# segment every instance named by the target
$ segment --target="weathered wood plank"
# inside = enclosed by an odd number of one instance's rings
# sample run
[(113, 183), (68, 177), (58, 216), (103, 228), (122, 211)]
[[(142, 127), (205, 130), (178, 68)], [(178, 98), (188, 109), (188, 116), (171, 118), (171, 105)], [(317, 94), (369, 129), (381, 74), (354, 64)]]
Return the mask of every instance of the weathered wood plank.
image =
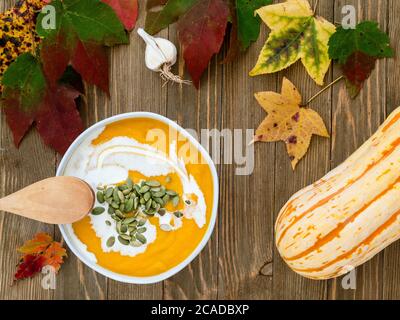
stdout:
[[(395, 0), (390, 0), (388, 6), (388, 29), (391, 40), (391, 44), (395, 51), (396, 57), (387, 61), (386, 76), (387, 82), (385, 83), (387, 98), (387, 116), (395, 109), (400, 106), (400, 92), (399, 88), (400, 78), (400, 63), (399, 58), (400, 48), (400, 44), (397, 40), (400, 29), (399, 17), (400, 13), (400, 2)], [(386, 249), (383, 254), (384, 258), (383, 265), (383, 299), (400, 299), (400, 290), (399, 286), (400, 280), (400, 271), (399, 267), (400, 263), (400, 242), (398, 241)]]
[[(332, 148), (332, 169), (340, 164), (368, 139), (377, 129), (385, 117), (386, 94), (385, 86), (386, 70), (386, 60), (381, 60), (377, 63), (376, 68), (371, 77), (365, 84), (361, 94), (355, 100), (351, 100), (348, 95), (344, 83), (339, 84), (333, 89)], [(340, 278), (329, 282), (329, 298), (334, 299), (378, 299), (382, 297), (382, 290), (383, 254), (381, 253), (373, 259), (357, 269), (357, 290), (343, 290)], [(357, 11), (357, 21), (374, 20), (379, 22), (381, 28), (385, 31), (387, 19), (387, 1), (377, 0), (336, 0), (335, 5), (335, 18), (339, 23), (342, 19), (341, 10), (344, 5), (354, 5)], [(341, 74), (339, 67), (335, 65), (334, 72), (334, 79)]]
[[(277, 145), (275, 172), (275, 220), (283, 205), (294, 193), (322, 177), (325, 173), (329, 171), (330, 151), (330, 140), (314, 136), (312, 140), (310, 148), (304, 159), (299, 164), (295, 171), (292, 170), (285, 146), (282, 142)], [(292, 272), (282, 260), (275, 249), (274, 256), (273, 274), (274, 294), (274, 299), (323, 299), (326, 295), (326, 282), (318, 282), (306, 279)], [(305, 102), (315, 93), (321, 90), (308, 75), (303, 66), (299, 62), (279, 75), (277, 84), (279, 92), (281, 88), (282, 76), (284, 76), (291, 80), (301, 93)], [(331, 113), (331, 92), (329, 90), (313, 101), (309, 107), (317, 111), (324, 120), (328, 130), (330, 133)], [(326, 0), (320, 1), (316, 11), (318, 15), (322, 16), (331, 21), (333, 20), (332, 1)], [(331, 71), (329, 71), (324, 82), (329, 83), (332, 78)], [(314, 6), (316, 1), (309, 2)]]
[[(11, 133), (6, 123), (4, 114), (0, 111), (0, 197), (7, 195), (41, 179), (54, 175), (55, 165), (55, 153), (45, 146), (37, 133), (32, 130), (23, 141), (20, 148), (16, 149), (14, 145)], [(38, 232), (47, 232), (53, 235), (54, 227), (22, 218), (6, 213), (0, 213), (0, 266), (1, 270), (0, 279), (0, 299), (49, 299), (54, 295), (52, 291), (44, 290), (41, 286), (42, 277), (39, 276), (32, 280), (21, 281), (11, 286), (15, 271), (15, 267), (18, 262), (20, 255), (15, 250), (27, 240), (34, 236)], [(7, 0), (0, 3), (0, 13), (11, 7), (15, 1)]]

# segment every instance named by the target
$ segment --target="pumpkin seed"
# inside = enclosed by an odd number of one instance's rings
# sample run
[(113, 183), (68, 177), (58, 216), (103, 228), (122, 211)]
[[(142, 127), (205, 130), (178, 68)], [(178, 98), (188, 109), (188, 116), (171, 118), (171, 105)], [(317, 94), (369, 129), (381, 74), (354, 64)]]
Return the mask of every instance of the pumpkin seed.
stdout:
[(130, 227), (136, 227), (138, 225), (138, 221), (136, 220), (129, 224)]
[(134, 199), (134, 203), (133, 201), (134, 205), (133, 206), (134, 210), (137, 210), (139, 203), (139, 198), (137, 197), (135, 198)]
[(174, 215), (178, 218), (182, 218), (183, 217), (183, 213), (179, 211), (175, 212), (174, 211)]
[(152, 181), (146, 181), (145, 184), (150, 187), (159, 187), (161, 185), (160, 182), (154, 180)]
[(166, 190), (166, 193), (170, 196), (175, 197), (173, 196), (177, 196), (177, 193), (175, 191), (171, 190)]
[(160, 198), (153, 198), (153, 202), (154, 201), (160, 205), (160, 206), (164, 206), (165, 205), (164, 201)]
[(191, 205), (193, 203), (189, 200), (185, 200), (185, 202), (187, 205)]
[(123, 224), (128, 225), (135, 221), (136, 219), (133, 217), (128, 218), (124, 219)]
[(140, 194), (140, 187), (138, 185), (134, 185), (134, 188), (137, 194)]
[(162, 199), (164, 203), (164, 205), (166, 205), (170, 199), (170, 197), (167, 193)]
[(135, 240), (131, 242), (131, 245), (135, 247), (139, 247), (142, 246), (142, 243), (136, 240)]
[(139, 191), (140, 194), (144, 194), (150, 190), (150, 187), (146, 185), (142, 187), (141, 187)]
[(168, 185), (171, 181), (172, 180), (170, 176), (167, 176), (165, 180)]
[(138, 221), (138, 226), (140, 227), (145, 225), (147, 221), (144, 219), (142, 219)]
[(151, 207), (154, 209), (158, 208), (157, 207), (157, 203), (154, 201), (152, 201)]
[(116, 210), (115, 212), (116, 216), (117, 216), (122, 219), (126, 218), (125, 217), (123, 213), (119, 210)]
[(126, 189), (122, 192), (124, 196), (126, 196), (130, 194), (132, 190), (133, 189), (130, 188)]
[(142, 205), (146, 203), (145, 199), (144, 198), (140, 198), (140, 202), (139, 200), (140, 204), (142, 204)]
[(149, 210), (151, 207), (152, 203), (152, 199), (149, 199), (146, 203), (146, 208), (145, 206), (146, 210)]
[(105, 223), (107, 226), (111, 226), (111, 222), (108, 220), (106, 220)]
[(134, 206), (134, 200), (132, 199), (130, 199), (126, 202), (125, 207), (125, 212), (131, 212)]
[(119, 203), (120, 199), (119, 201), (118, 190), (119, 192), (118, 188), (115, 188), (113, 192), (113, 194), (114, 202)]
[(119, 203), (118, 203), (114, 201), (111, 203), (111, 206), (115, 209), (119, 209)]
[(113, 198), (112, 197), (110, 198), (105, 198), (105, 202), (109, 204), (111, 204), (113, 202)]
[(115, 213), (115, 209), (113, 207), (109, 206), (108, 209), (108, 213), (110, 214), (114, 214)]
[(96, 195), (97, 199), (98, 202), (102, 204), (105, 202), (104, 195), (104, 193), (102, 191), (98, 191)]
[(124, 239), (121, 235), (117, 237), (119, 238), (118, 239), (121, 244), (125, 245), (129, 245), (130, 241), (131, 240)]
[(172, 230), (172, 227), (168, 224), (161, 224), (160, 227), (161, 230), (168, 232)]
[(179, 203), (180, 199), (179, 196), (176, 196), (172, 198), (172, 203), (174, 207), (177, 207)]
[(116, 225), (116, 229), (117, 233), (121, 233), (121, 231), (122, 221), (118, 221)]
[(126, 181), (127, 186), (128, 186), (131, 190), (133, 186), (133, 182), (131, 178), (129, 176)]
[(115, 243), (115, 237), (113, 236), (109, 238), (106, 243), (107, 247), (112, 247)]
[(166, 214), (166, 210), (162, 208), (158, 211), (158, 213), (160, 216), (164, 216)]
[(136, 230), (138, 231), (136, 232), (143, 233), (147, 231), (147, 228), (146, 227), (143, 227)]
[(107, 189), (105, 193), (105, 197), (108, 198), (112, 197), (114, 189), (110, 187), (108, 188)]
[(103, 191), (104, 190), (104, 186), (103, 185), (99, 185), (95, 188), (98, 190)]
[(151, 195), (151, 193), (150, 192), (146, 192), (143, 197), (146, 202), (150, 199)]
[(122, 212), (126, 211), (125, 210), (125, 205), (123, 202), (121, 205), (120, 203), (119, 210)]
[(92, 213), (91, 211), (92, 215), (98, 215), (102, 214), (105, 210), (105, 208), (101, 207), (95, 207), (92, 211)]
[(152, 192), (157, 192), (161, 191), (161, 188), (159, 187), (154, 187), (149, 190)]
[[(120, 232), (121, 234), (125, 234), (128, 230), (128, 229), (127, 225), (122, 224), (120, 228)], [(122, 221), (121, 221), (122, 223), (124, 222)]]
[(165, 193), (164, 191), (158, 191), (160, 192), (156, 192), (151, 195), (154, 197), (160, 198), (162, 197), (166, 194)]
[(136, 232), (137, 228), (133, 226), (129, 226), (128, 228), (128, 232), (131, 234), (135, 232)]
[(144, 237), (141, 233), (137, 233), (136, 235), (136, 239), (143, 244), (146, 244), (147, 240), (145, 236)]
[(118, 190), (117, 193), (118, 197), (121, 203), (122, 201), (122, 204), (125, 200), (125, 197), (123, 193), (123, 192)]

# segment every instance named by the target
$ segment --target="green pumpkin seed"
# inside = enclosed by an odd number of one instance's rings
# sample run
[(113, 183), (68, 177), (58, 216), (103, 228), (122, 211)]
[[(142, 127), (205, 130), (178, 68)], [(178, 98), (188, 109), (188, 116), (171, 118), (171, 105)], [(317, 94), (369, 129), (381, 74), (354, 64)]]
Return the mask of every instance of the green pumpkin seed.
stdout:
[(122, 221), (118, 221), (116, 225), (116, 229), (117, 233), (121, 233), (121, 231)]
[(156, 212), (156, 210), (152, 208), (149, 209), (149, 210), (145, 212), (147, 216), (154, 216)]
[(161, 185), (160, 182), (154, 180), (152, 181), (146, 181), (145, 184), (150, 187), (159, 187)]
[(133, 226), (129, 226), (128, 228), (128, 232), (131, 234), (135, 233), (137, 230), (137, 228)]
[(135, 240), (131, 242), (131, 245), (134, 247), (141, 247), (142, 245), (142, 243), (136, 240)]
[(177, 193), (175, 191), (171, 190), (166, 190), (166, 193), (170, 196), (175, 197), (173, 196), (177, 196)]
[(183, 213), (179, 211), (175, 212), (174, 211), (174, 215), (178, 218), (182, 218), (183, 217)]
[(137, 197), (135, 198), (134, 199), (134, 203), (133, 201), (134, 205), (133, 206), (134, 210), (137, 210), (139, 203), (139, 198)]
[(180, 199), (179, 196), (176, 196), (172, 198), (172, 203), (174, 207), (177, 207), (179, 203)]
[(118, 204), (120, 203), (120, 199), (118, 195), (119, 190), (117, 189), (119, 188), (115, 188), (113, 192), (113, 198), (114, 202), (118, 203)]
[(122, 224), (120, 228), (120, 232), (121, 234), (125, 234), (128, 230), (128, 226), (123, 224)]
[(131, 190), (133, 186), (133, 182), (131, 178), (129, 176), (126, 181), (126, 184)]
[(126, 202), (125, 207), (125, 212), (131, 212), (133, 208), (134, 204), (134, 200), (132, 199), (130, 199)]
[(102, 191), (98, 191), (96, 195), (97, 199), (98, 202), (102, 204), (105, 202), (104, 193)]
[(136, 230), (138, 231), (136, 232), (143, 233), (147, 231), (147, 228), (146, 227), (143, 227)]
[(109, 204), (111, 204), (113, 202), (113, 198), (105, 198), (105, 202)]
[(140, 186), (138, 185), (134, 185), (134, 188), (137, 194), (140, 194)]
[(146, 203), (145, 199), (144, 198), (140, 198), (140, 202), (139, 200), (140, 204), (142, 204), (142, 205)]
[(126, 218), (125, 217), (123, 213), (119, 210), (116, 210), (115, 212), (116, 216), (117, 216), (122, 219)]
[(106, 242), (107, 247), (112, 247), (115, 243), (115, 237), (114, 236), (110, 237), (107, 241), (107, 244)]
[(108, 220), (106, 220), (105, 223), (107, 226), (111, 226), (111, 222)]
[(164, 201), (160, 198), (153, 198), (153, 202), (154, 201), (160, 205), (160, 206), (164, 206), (165, 205)]
[(105, 193), (105, 197), (108, 198), (112, 197), (114, 189), (110, 187), (108, 188), (107, 189)]
[(147, 221), (144, 219), (142, 219), (138, 221), (138, 226), (140, 227), (145, 225)]
[(162, 199), (164, 203), (164, 205), (166, 205), (170, 199), (170, 197), (167, 193)]
[(120, 236), (119, 234), (118, 238), (119, 242), (124, 245), (129, 245), (130, 241), (131, 240), (124, 239), (121, 234)]
[(120, 201), (121, 202), (123, 203), (125, 201), (125, 197), (122, 191), (118, 191), (117, 194)]
[(130, 227), (136, 227), (138, 225), (138, 221), (136, 220), (129, 224)]
[(125, 205), (123, 202), (121, 205), (120, 203), (119, 210), (122, 212), (126, 211), (125, 210)]
[(112, 208), (117, 209), (119, 209), (119, 203), (113, 201), (111, 204)]
[(98, 215), (102, 214), (105, 210), (105, 208), (101, 207), (95, 207), (92, 211), (92, 213), (91, 211), (92, 215)]
[(146, 244), (147, 240), (145, 236), (144, 237), (141, 233), (137, 233), (136, 235), (136, 239), (143, 244)]
[(191, 205), (193, 203), (189, 200), (185, 200), (185, 202), (187, 205)]
[(152, 196), (158, 198), (160, 198), (164, 196), (165, 194), (165, 192), (163, 191), (158, 191), (160, 192), (156, 192), (152, 193)]
[(132, 189), (131, 188), (127, 188), (129, 189), (126, 189), (122, 192), (124, 196), (129, 196), (130, 192), (131, 194)]
[(123, 224), (128, 225), (135, 221), (136, 219), (133, 217), (128, 218), (124, 219)]
[(109, 206), (108, 209), (108, 213), (110, 214), (114, 214), (115, 213), (115, 209), (113, 207)]
[(154, 187), (149, 190), (152, 192), (160, 192), (162, 189), (159, 187)]
[(146, 185), (146, 186), (141, 187), (139, 191), (140, 194), (144, 194), (150, 190), (150, 187)]
[(146, 202), (151, 198), (151, 194), (152, 193), (148, 192), (146, 193), (145, 193), (143, 197)]
[(145, 206), (146, 210), (149, 210), (151, 207), (152, 203), (152, 199), (149, 199), (146, 203), (146, 208)]
[(154, 201), (152, 201), (151, 207), (154, 209), (156, 209), (158, 204)]
[(97, 190), (104, 191), (104, 186), (100, 185), (99, 184), (96, 188)]

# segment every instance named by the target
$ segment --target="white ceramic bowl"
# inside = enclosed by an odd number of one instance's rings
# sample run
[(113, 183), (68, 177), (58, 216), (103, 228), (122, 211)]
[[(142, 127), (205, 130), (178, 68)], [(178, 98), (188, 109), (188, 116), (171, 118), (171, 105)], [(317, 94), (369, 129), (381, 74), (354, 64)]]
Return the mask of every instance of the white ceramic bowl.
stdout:
[(69, 160), (76, 149), (85, 139), (95, 131), (111, 123), (126, 119), (137, 118), (146, 118), (158, 120), (166, 124), (175, 129), (189, 140), (200, 152), (209, 165), (213, 179), (214, 189), (214, 196), (213, 207), (208, 228), (202, 240), (196, 248), (183, 262), (171, 269), (158, 275), (147, 277), (137, 277), (129, 276), (113, 272), (96, 264), (88, 258), (88, 253), (80, 248), (76, 244), (76, 237), (72, 234), (67, 225), (59, 225), (62, 235), (71, 251), (84, 263), (89, 267), (107, 277), (122, 282), (136, 284), (149, 284), (159, 282), (173, 276), (187, 266), (201, 251), (211, 237), (216, 222), (219, 193), (219, 185), (217, 172), (214, 164), (206, 150), (184, 129), (166, 117), (154, 113), (144, 112), (132, 112), (111, 117), (97, 123), (83, 132), (73, 143), (69, 148), (63, 158), (57, 170), (57, 176), (62, 176)]

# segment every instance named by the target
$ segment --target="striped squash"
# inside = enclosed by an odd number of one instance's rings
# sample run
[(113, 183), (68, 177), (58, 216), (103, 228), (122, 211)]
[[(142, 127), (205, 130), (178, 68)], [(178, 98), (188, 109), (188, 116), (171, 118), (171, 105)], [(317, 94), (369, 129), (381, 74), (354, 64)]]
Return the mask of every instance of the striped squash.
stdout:
[(320, 180), (295, 194), (281, 210), (275, 226), (277, 247), (281, 256), (293, 270), (303, 276), (313, 279), (327, 279), (337, 277), (364, 263), (400, 237), (400, 108), (398, 108), (368, 141), (340, 166), (333, 170)]

